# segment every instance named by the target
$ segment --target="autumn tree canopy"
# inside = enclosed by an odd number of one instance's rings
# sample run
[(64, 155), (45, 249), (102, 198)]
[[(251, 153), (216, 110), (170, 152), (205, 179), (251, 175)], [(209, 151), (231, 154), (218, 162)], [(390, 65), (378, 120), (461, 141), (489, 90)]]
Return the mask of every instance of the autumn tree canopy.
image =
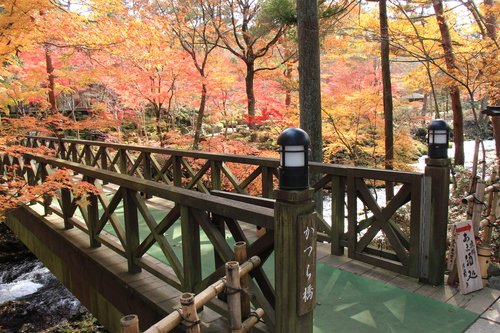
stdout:
[[(92, 139), (123, 140), (186, 148), (208, 149), (209, 136), (221, 133), (225, 139), (236, 139), (263, 148), (274, 148), (273, 141), (285, 127), (300, 125), (297, 18), (295, 2), (287, 0), (195, 0), (83, 1), (79, 2), (18, 0), (6, 0), (0, 6), (0, 103), (5, 127), (8, 119), (31, 117), (39, 120), (56, 116), (44, 128), (49, 135), (58, 126), (64, 128), (66, 136)], [(442, 12), (427, 2), (387, 1), (388, 36), (393, 116), (395, 169), (403, 169), (421, 150), (423, 145), (412, 139), (434, 118), (445, 118), (459, 137), (462, 122), (459, 117), (477, 124), (477, 134), (484, 138), (489, 136), (487, 120), (479, 111), (498, 96), (498, 44), (492, 28), (498, 15), (498, 4), (491, 2), (444, 3)], [(384, 117), (380, 53), (381, 34), (378, 6), (375, 2), (318, 1), (320, 51), (322, 148), (325, 161), (377, 167), (383, 167), (384, 149)], [(443, 49), (443, 26), (444, 18), (448, 29), (451, 48)], [(416, 101), (404, 97), (415, 93), (424, 97)]]

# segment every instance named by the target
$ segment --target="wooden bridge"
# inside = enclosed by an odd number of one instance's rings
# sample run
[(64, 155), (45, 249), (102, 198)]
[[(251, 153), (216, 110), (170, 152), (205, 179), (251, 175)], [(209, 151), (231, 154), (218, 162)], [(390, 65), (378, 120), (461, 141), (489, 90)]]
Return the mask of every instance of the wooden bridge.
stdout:
[[(106, 283), (126, 293), (134, 283), (134, 274), (141, 272), (166, 284), (156, 302), (157, 313), (140, 313), (141, 325), (147, 328), (167, 314), (173, 298), (185, 291), (197, 293), (224, 276), (224, 263), (234, 260), (233, 242), (247, 242), (249, 256), (258, 256), (264, 265), (273, 260), (275, 239), (274, 189), (277, 181), (279, 161), (275, 159), (75, 140), (61, 138), (29, 136), (21, 143), (28, 147), (48, 146), (58, 152), (56, 158), (25, 154), (19, 157), (2, 156), (1, 171), (5, 172), (7, 166), (16, 166), (16, 173), (24, 177), (31, 184), (39, 184), (57, 168), (71, 169), (74, 175), (101, 188), (103, 193), (89, 197), (90, 205), (80, 209), (70, 191), (62, 190), (57, 201), (47, 198), (43, 205), (28, 206), (9, 215), (8, 224), (27, 244), (37, 239), (46, 244), (34, 253), (48, 258), (44, 261), (69, 288), (96, 316), (112, 330), (111, 318), (107, 324), (105, 317), (115, 313), (122, 315), (140, 311), (137, 307), (144, 306), (144, 293), (131, 300), (106, 291)], [(447, 206), (438, 209), (434, 205), (443, 191), (435, 188), (443, 179), (433, 179), (433, 171), (422, 173), (399, 172), (310, 162), (310, 172), (321, 174), (321, 179), (310, 188), (330, 197), (329, 218), (317, 217), (317, 239), (322, 244), (329, 244), (329, 254), (341, 256), (346, 252), (349, 258), (434, 284), (443, 283), (444, 252), (436, 249), (444, 246), (447, 221), (436, 221), (439, 216), (447, 215)], [(276, 324), (274, 279), (261, 264), (250, 273), (253, 306), (265, 309), (264, 323), (256, 326), (257, 331), (275, 332)], [(396, 184), (397, 194), (388, 202), (381, 205), (372, 187), (386, 182)], [(102, 269), (89, 268), (87, 261), (101, 262), (110, 271), (119, 263), (126, 263), (127, 272), (117, 271), (112, 274), (126, 278), (112, 282)], [(219, 298), (206, 305), (216, 313), (227, 313), (227, 305)], [(381, 232), (386, 237), (384, 246), (372, 245)], [(256, 227), (267, 230), (261, 237), (254, 237)], [(98, 307), (100, 298), (107, 298), (111, 305)], [(243, 178), (235, 177), (235, 168), (246, 173)], [(409, 219), (400, 223), (396, 217), (409, 214)], [(91, 271), (102, 279), (94, 285)], [(100, 253), (102, 247), (112, 250), (113, 255)], [(53, 252), (59, 260), (50, 265)], [(35, 226), (35, 220), (46, 222), (41, 226)], [(168, 234), (179, 233), (175, 241)], [(154, 256), (149, 254), (152, 248), (158, 248)], [(99, 291), (93, 299), (89, 295), (95, 290)], [(439, 162), (438, 168), (446, 167), (447, 163)], [(83, 287), (78, 283), (89, 283), (90, 287)], [(207, 247), (212, 254), (207, 261)], [(252, 197), (247, 193), (260, 193)]]

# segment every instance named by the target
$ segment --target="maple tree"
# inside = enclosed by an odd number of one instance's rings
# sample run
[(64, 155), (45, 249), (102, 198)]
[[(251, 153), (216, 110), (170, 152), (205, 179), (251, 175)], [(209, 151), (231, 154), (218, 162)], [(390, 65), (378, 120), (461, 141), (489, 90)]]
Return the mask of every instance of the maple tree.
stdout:
[[(208, 16), (203, 5), (203, 1), (199, 1), (195, 6), (187, 2), (170, 1), (164, 5), (157, 3), (164, 16), (168, 17), (170, 12), (175, 19), (176, 24), (172, 26), (173, 33), (176, 35), (184, 51), (188, 53), (192, 60), (194, 66), (203, 80), (201, 84), (200, 101), (195, 124), (195, 129), (193, 145), (193, 149), (198, 149), (208, 96), (208, 85), (205, 81), (208, 76), (207, 68), (211, 54), (218, 45), (219, 37), (215, 32), (208, 20)], [(168, 3), (169, 8), (165, 8)]]
[[(71, 115), (72, 125), (86, 130), (96, 125), (89, 122), (84, 127), (76, 122), (75, 108), (82, 106), (90, 110), (90, 118), (108, 121), (103, 130), (127, 134), (123, 138), (134, 138), (135, 134), (160, 141), (160, 145), (175, 144), (175, 140), (190, 140), (195, 148), (203, 142), (202, 134), (205, 129), (210, 133), (215, 127), (223, 127), (226, 138), (239, 136), (239, 140), (273, 137), (285, 126), (296, 125), (306, 117), (298, 112), (296, 9), (294, 3), (282, 0), (252, 2), (224, 0), (108, 2), (90, 1), (80, 6), (23, 0), (7, 3), (17, 10), (0, 16), (3, 60), (0, 100), (6, 111), (26, 110), (25, 106), (52, 113), (54, 104), (50, 92), (54, 93), (58, 112)], [(430, 4), (390, 2), (388, 9), (391, 66), (399, 67), (405, 60), (409, 63), (401, 73), (391, 73), (392, 91), (395, 95), (394, 118), (395, 128), (408, 128), (400, 115), (407, 108), (398, 98), (404, 91), (419, 90), (432, 97), (437, 114), (446, 115), (441, 109), (449, 99), (441, 97), (454, 85), (460, 85), (471, 100), (487, 95), (495, 85), (495, 71), (498, 62), (494, 54), (495, 38), (477, 38), (477, 30), (486, 32), (485, 17), (496, 17), (496, 11), (472, 7), (469, 2), (464, 2), (475, 14), (475, 29), (472, 24), (456, 27), (452, 24), (459, 18), (445, 11), (453, 42), (456, 68), (452, 72), (447, 67), (442, 51), (437, 48), (442, 38)], [(345, 82), (337, 87), (342, 95), (332, 90), (337, 81), (331, 75), (354, 78), (356, 74), (347, 72), (371, 67), (379, 69), (378, 52), (380, 29), (376, 8), (372, 5), (341, 2), (318, 1), (322, 59), (322, 100), (324, 112), (320, 126), (324, 129), (325, 147), (330, 147), (335, 130), (327, 120), (335, 119), (338, 132), (350, 137), (349, 122), (340, 121), (349, 108), (347, 96), (372, 98), (367, 111), (376, 116), (368, 122), (380, 127), (384, 119), (380, 111), (381, 77), (362, 69), (364, 77), (355, 79), (371, 83), (353, 87)], [(237, 124), (248, 124), (253, 130), (253, 136), (244, 132), (231, 134)], [(411, 125), (411, 130), (429, 119), (419, 115)], [(377, 152), (385, 137), (377, 134), (373, 144)], [(344, 74), (336, 72), (338, 65), (347, 63)], [(404, 71), (411, 73), (411, 81), (403, 81)], [(47, 70), (47, 53), (54, 69)], [(324, 148), (321, 138), (314, 142)], [(329, 159), (333, 150), (327, 150)]]
[[(255, 75), (260, 71), (276, 69), (279, 64), (265, 64), (265, 57), (271, 55), (280, 39), (283, 34), (286, 30), (288, 22), (283, 22), (268, 15), (261, 10), (261, 3), (247, 0), (222, 0), (204, 3), (207, 13), (209, 13), (211, 21), (221, 41), (221, 46), (245, 63), (245, 78), (247, 101), (247, 112), (250, 117), (254, 117), (256, 113), (255, 107), (256, 101), (254, 86)], [(253, 124), (249, 124), (251, 128), (255, 128)]]

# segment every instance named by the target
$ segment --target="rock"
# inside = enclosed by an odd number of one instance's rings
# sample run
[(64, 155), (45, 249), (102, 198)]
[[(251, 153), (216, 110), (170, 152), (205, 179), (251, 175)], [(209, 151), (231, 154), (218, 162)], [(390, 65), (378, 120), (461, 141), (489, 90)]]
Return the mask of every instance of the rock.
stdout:
[(489, 267), (488, 268), (488, 276), (500, 276), (500, 266), (498, 264), (494, 263), (490, 263)]
[(488, 279), (488, 282), (486, 286), (490, 288), (500, 290), (500, 276), (493, 276)]

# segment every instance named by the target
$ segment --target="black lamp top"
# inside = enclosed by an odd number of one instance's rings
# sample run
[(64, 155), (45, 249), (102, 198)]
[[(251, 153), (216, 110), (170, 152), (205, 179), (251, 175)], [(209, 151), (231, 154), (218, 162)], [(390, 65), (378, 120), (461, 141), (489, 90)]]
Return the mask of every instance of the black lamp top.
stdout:
[(284, 130), (280, 135), (277, 140), (277, 144), (283, 146), (291, 146), (306, 145), (310, 145), (310, 137), (303, 129), (291, 127)]
[(449, 125), (444, 120), (440, 119), (436, 119), (436, 120), (431, 121), (428, 126), (428, 130), (449, 130)]

